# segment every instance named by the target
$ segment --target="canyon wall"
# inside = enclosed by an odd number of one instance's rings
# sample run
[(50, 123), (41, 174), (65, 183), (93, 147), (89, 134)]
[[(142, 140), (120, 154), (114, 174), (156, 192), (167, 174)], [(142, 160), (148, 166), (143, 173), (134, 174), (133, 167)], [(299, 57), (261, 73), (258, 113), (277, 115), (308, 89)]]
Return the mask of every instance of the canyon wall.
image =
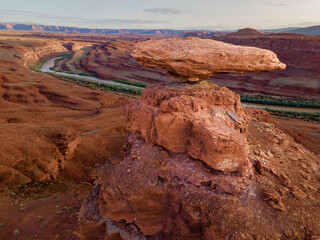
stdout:
[(62, 44), (61, 42), (50, 41), (50, 42), (45, 43), (41, 43), (31, 48), (29, 47), (25, 47), (21, 46), (18, 51), (21, 52), (21, 56), (25, 64), (29, 66), (30, 65), (34, 64), (40, 59), (44, 56), (49, 55), (55, 53), (64, 52), (68, 51)]
[[(274, 51), (278, 56), (281, 61), (287, 65), (287, 70), (270, 72), (259, 74), (254, 73), (221, 75), (209, 78), (215, 83), (221, 86), (225, 86), (239, 93), (265, 94), (269, 95), (293, 97), (320, 98), (320, 63), (320, 37), (314, 37), (290, 34), (263, 34), (250, 31), (239, 34), (235, 34), (219, 37), (215, 37), (214, 39), (234, 44), (258, 47)], [(156, 68), (152, 68), (139, 65), (130, 55), (131, 49), (136, 41), (125, 41), (120, 39), (115, 41), (109, 41), (95, 45), (92, 51), (78, 61), (73, 63), (79, 68), (86, 70), (91, 73), (97, 73), (100, 78), (111, 79), (119, 79), (127, 81), (140, 81), (148, 83), (165, 82), (170, 82), (174, 80), (166, 74), (164, 70)]]
[[(0, 103), (1, 107), (0, 116), (0, 148), (1, 152), (0, 167), (0, 185), (12, 186), (33, 181), (53, 180), (62, 179), (90, 181), (91, 177), (88, 173), (92, 170), (95, 163), (105, 161), (106, 156), (110, 156), (119, 152), (124, 136), (124, 125), (122, 113), (123, 104), (127, 102), (126, 98), (109, 93), (105, 93), (79, 87), (73, 84), (61, 81), (44, 73), (30, 71), (25, 65), (34, 64), (44, 55), (67, 51), (62, 45), (65, 42), (19, 38), (1, 39), (0, 52)], [(105, 119), (111, 119), (106, 125)], [(112, 134), (111, 138), (105, 137)]]
[(216, 83), (227, 87), (237, 92), (266, 94), (293, 97), (320, 98), (320, 37), (315, 37), (292, 34), (259, 34), (249, 29), (244, 30), (224, 36), (215, 38), (217, 40), (239, 45), (252, 46), (272, 50), (278, 55), (279, 59), (287, 65), (287, 70), (271, 72), (260, 74), (246, 74), (244, 75), (234, 74), (226, 76), (219, 76), (210, 78)]

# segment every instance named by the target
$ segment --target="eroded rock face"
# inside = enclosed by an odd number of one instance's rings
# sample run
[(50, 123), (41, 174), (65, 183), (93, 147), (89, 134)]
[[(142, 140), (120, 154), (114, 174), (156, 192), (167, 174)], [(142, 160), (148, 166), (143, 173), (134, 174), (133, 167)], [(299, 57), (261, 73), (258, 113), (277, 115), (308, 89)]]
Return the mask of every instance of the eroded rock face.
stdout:
[(181, 81), (197, 81), (206, 79), (211, 76), (221, 73), (233, 73), (254, 72), (271, 71), (281, 69), (285, 69), (286, 65), (280, 62), (275, 53), (271, 51), (252, 47), (243, 47), (208, 39), (202, 39), (191, 37), (192, 38), (152, 40), (138, 43), (134, 46), (131, 55), (143, 66), (165, 69), (173, 77)]
[[(175, 153), (150, 141), (146, 142), (140, 133), (129, 132), (125, 146), (123, 157), (109, 161), (97, 170), (94, 190), (86, 199), (79, 214), (82, 226), (79, 233), (80, 239), (89, 239), (91, 235), (98, 237), (98, 231), (88, 233), (88, 228), (99, 225), (100, 239), (139, 240), (163, 240), (202, 239), (206, 240), (239, 239), (305, 239), (307, 235), (312, 239), (316, 239), (320, 234), (319, 221), (320, 209), (317, 207), (319, 203), (318, 181), (319, 171), (319, 157), (309, 152), (302, 146), (296, 143), (281, 131), (267, 123), (256, 121), (251, 121), (247, 130), (251, 148), (249, 156), (250, 164), (243, 173), (216, 171), (201, 161), (196, 160), (190, 157), (185, 153)], [(148, 99), (155, 104), (160, 100), (155, 97)]]
[[(124, 222), (138, 227), (143, 236), (152, 236), (156, 239), (202, 239), (204, 227), (208, 222), (210, 212), (217, 208), (218, 202), (229, 195), (233, 197), (239, 195), (241, 187), (246, 188), (246, 178), (242, 175), (231, 175), (212, 170), (199, 161), (194, 160), (185, 154), (177, 154), (170, 152), (138, 138), (135, 134), (129, 134), (127, 141), (125, 155), (120, 163), (103, 167), (97, 172), (96, 189), (86, 200), (80, 213), (80, 218), (90, 221), (95, 221), (94, 217), (98, 216), (102, 219), (111, 219), (116, 222)], [(142, 238), (128, 238), (122, 237), (121, 239), (144, 239)]]
[(222, 88), (208, 81), (195, 84), (183, 84), (176, 83), (169, 85), (158, 85), (150, 87), (143, 91), (141, 100), (133, 102), (127, 109), (129, 126), (128, 130), (146, 142), (161, 146), (171, 152), (176, 153), (184, 153), (195, 159), (201, 160), (215, 170), (224, 171), (243, 171), (247, 164), (248, 146), (245, 135), (248, 117), (241, 106), (239, 97), (226, 88)]
[(22, 52), (22, 58), (26, 66), (31, 64), (31, 65), (38, 61), (41, 57), (54, 53), (60, 52), (64, 52), (68, 49), (64, 48), (61, 43), (54, 41), (48, 41), (50, 42), (40, 44), (37, 47), (33, 47), (30, 51), (30, 48), (24, 47), (20, 47), (19, 51)]
[[(239, 97), (226, 88), (219, 87), (211, 82), (204, 81), (194, 84), (184, 83), (150, 86), (143, 91), (141, 99), (134, 101), (127, 107), (128, 135), (124, 150), (124, 157), (113, 161), (111, 165), (100, 168), (97, 173), (96, 188), (92, 195), (88, 197), (80, 213), (82, 219), (98, 221), (95, 217), (99, 216), (100, 220), (111, 219), (116, 222), (124, 221), (135, 226), (143, 236), (154, 236), (158, 239), (183, 239), (187, 238), (200, 239), (203, 235), (202, 215), (212, 207), (212, 201), (218, 194), (222, 199), (229, 194), (234, 195), (240, 194), (240, 188), (246, 188), (247, 180), (250, 173), (250, 164), (248, 158), (249, 148), (245, 134), (248, 121), (248, 116), (241, 106)], [(120, 231), (120, 239), (133, 239), (122, 236)]]

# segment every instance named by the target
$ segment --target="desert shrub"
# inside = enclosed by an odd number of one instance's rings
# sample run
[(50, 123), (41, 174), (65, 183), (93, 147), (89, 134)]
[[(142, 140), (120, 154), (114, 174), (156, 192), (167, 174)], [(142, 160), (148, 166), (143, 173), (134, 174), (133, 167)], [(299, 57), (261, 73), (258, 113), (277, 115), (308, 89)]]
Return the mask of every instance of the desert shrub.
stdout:
[(306, 121), (310, 121), (320, 123), (320, 112), (300, 112), (292, 111), (278, 110), (267, 108), (264, 109), (269, 112), (270, 112), (271, 115), (283, 118), (290, 119), (297, 119)]
[(78, 75), (83, 76), (87, 76), (94, 77), (98, 78), (98, 75), (97, 74), (87, 73), (78, 73)]
[(121, 80), (113, 80), (116, 82), (123, 83), (123, 84), (135, 86), (144, 88), (148, 86), (147, 84), (138, 82), (133, 82)]
[(59, 62), (65, 59), (70, 57), (71, 56), (73, 55), (69, 53), (67, 54), (62, 54), (57, 56), (57, 59), (54, 60), (54, 65), (52, 70), (50, 67), (50, 70), (54, 71), (58, 71), (56, 69), (58, 62)]
[(44, 59), (46, 60), (43, 60), (39, 62), (34, 66), (29, 66), (29, 69), (32, 70), (39, 72), (41, 71), (41, 69), (43, 66), (48, 60)]
[(320, 109), (320, 101), (312, 99), (300, 98), (289, 98), (277, 97), (262, 95), (241, 95), (241, 101), (243, 102), (260, 104), (278, 106), (284, 106), (302, 108), (313, 108)]
[(65, 76), (53, 73), (48, 73), (48, 74), (65, 81), (72, 82), (82, 86), (85, 86), (94, 89), (98, 89), (106, 91), (118, 92), (127, 94), (131, 95), (135, 95), (137, 96), (141, 95), (141, 89), (128, 86), (116, 85), (114, 84), (101, 82), (83, 78), (81, 78), (74, 76)]
[(67, 58), (73, 55), (70, 53), (66, 53), (68, 54), (63, 54), (56, 56), (59, 57), (63, 58)]

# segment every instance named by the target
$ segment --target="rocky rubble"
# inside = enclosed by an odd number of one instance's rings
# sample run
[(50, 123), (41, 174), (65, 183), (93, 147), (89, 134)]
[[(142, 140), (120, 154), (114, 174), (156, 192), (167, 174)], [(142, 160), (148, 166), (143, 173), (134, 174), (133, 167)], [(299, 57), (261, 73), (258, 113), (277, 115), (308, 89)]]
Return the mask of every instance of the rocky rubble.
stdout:
[[(128, 126), (127, 139), (123, 147), (123, 157), (111, 160), (97, 169), (94, 190), (86, 199), (79, 214), (80, 226), (77, 235), (82, 239), (90, 239), (93, 233), (102, 239), (288, 239), (305, 239), (319, 236), (320, 223), (315, 218), (320, 215), (320, 209), (311, 204), (319, 204), (316, 198), (319, 194), (314, 186), (320, 183), (316, 176), (319, 171), (319, 159), (269, 123), (261, 123), (258, 119), (259, 112), (255, 112), (256, 120), (250, 122), (250, 118), (241, 106), (239, 97), (226, 88), (219, 87), (210, 82), (203, 81), (194, 83), (178, 83), (150, 86), (142, 92), (142, 97), (128, 105), (126, 111)], [(299, 178), (303, 174), (297, 169), (298, 158), (300, 162), (307, 162), (312, 168), (306, 177), (311, 181), (309, 185), (301, 185)], [(296, 158), (289, 153), (295, 150), (299, 153)], [(307, 187), (315, 189), (307, 194)]]

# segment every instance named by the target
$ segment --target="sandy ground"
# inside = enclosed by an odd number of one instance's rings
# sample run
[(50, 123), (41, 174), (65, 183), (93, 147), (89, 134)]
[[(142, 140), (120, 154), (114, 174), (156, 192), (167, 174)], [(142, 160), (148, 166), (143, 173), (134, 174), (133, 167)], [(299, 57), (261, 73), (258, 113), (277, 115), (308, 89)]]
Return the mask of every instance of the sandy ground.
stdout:
[(297, 142), (301, 144), (308, 149), (316, 154), (320, 155), (320, 124), (316, 123), (302, 121), (298, 120), (293, 120), (295, 119), (289, 120), (276, 118), (272, 118), (272, 120), (276, 125), (277, 126), (287, 134), (292, 136), (295, 140)]

